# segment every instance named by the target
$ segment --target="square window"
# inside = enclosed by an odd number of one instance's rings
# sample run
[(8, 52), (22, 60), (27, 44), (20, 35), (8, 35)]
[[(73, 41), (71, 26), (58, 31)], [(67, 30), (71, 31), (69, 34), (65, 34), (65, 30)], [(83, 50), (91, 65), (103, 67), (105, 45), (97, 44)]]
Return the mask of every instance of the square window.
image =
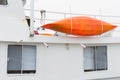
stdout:
[(85, 72), (90, 71), (94, 71), (107, 70), (107, 47), (105, 46), (86, 46), (88, 47), (84, 48), (84, 70)]
[(7, 73), (12, 74), (21, 74), (24, 73), (22, 74), (26, 73), (28, 74), (29, 73), (35, 73), (36, 71), (36, 46), (32, 45), (8, 45), (8, 56), (7, 69)]

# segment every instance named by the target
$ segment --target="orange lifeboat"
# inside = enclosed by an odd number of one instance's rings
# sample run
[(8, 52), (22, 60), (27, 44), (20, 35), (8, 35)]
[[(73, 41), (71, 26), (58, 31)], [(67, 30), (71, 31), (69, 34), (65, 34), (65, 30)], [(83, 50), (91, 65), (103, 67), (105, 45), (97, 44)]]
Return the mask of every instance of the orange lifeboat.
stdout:
[(62, 20), (61, 20), (51, 23), (43, 25), (42, 28), (45, 28), (53, 30), (64, 33), (72, 35), (83, 36), (92, 36), (99, 35), (101, 34), (109, 31), (112, 30), (118, 26), (116, 26), (111, 24), (104, 21), (99, 20), (94, 18), (88, 17), (80, 16), (78, 17), (66, 18)]

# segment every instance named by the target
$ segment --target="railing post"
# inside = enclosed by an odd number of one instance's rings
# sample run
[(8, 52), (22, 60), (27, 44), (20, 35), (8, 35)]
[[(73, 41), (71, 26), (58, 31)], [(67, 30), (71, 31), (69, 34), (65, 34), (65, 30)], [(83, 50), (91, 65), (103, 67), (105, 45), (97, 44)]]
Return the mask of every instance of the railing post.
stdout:
[(31, 6), (30, 13), (30, 37), (34, 37), (34, 0), (31, 0), (30, 5)]

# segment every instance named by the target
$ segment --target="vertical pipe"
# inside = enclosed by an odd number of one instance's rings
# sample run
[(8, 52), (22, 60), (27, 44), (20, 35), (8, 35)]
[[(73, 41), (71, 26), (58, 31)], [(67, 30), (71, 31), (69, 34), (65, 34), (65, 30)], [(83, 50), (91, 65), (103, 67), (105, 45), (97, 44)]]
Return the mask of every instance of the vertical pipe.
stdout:
[(33, 37), (34, 35), (34, 0), (31, 0), (30, 3), (30, 9), (31, 7), (30, 12), (30, 37)]

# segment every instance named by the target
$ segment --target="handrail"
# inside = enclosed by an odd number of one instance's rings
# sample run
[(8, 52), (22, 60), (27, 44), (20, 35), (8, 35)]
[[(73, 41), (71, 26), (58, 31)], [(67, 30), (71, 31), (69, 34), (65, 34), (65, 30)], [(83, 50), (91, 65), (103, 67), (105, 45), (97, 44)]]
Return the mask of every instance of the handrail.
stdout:
[[(108, 18), (112, 19), (110, 18), (113, 18), (112, 23), (113, 24), (118, 26), (119, 28), (120, 26), (120, 21), (115, 22), (114, 19), (119, 19), (120, 17), (120, 16), (108, 15), (102, 15), (104, 14), (99, 15), (87, 14), (71, 13), (60, 12), (52, 11), (48, 11), (44, 10), (45, 11), (46, 14), (49, 15), (49, 13), (52, 14), (56, 14), (60, 15), (59, 14), (64, 16), (62, 17), (66, 17), (68, 15), (74, 15), (79, 16), (77, 15), (81, 16), (80, 15), (88, 16), (92, 16), (96, 18), (100, 18), (101, 16), (106, 19)], [(46, 17), (46, 18), (43, 19), (46, 21), (57, 21), (57, 19), (53, 18), (51, 19)], [(39, 17), (34, 17), (35, 20), (41, 21), (41, 18)], [(44, 11), (42, 10), (34, 10), (35, 13), (39, 13), (37, 12), (41, 13), (41, 11)], [(120, 30), (115, 29), (114, 31), (116, 32), (120, 32)], [(30, 11), (30, 9), (23, 9), (26, 11)]]
[[(60, 14), (64, 14), (69, 15), (67, 14), (76, 15), (80, 15), (93, 16), (97, 16), (102, 17), (100, 16), (105, 17), (120, 17), (120, 16), (107, 15), (102, 15), (90, 14), (85, 14), (73, 13), (68, 13), (62, 12), (50, 11), (45, 11), (48, 13), (53, 13)], [(40, 12), (42, 10), (35, 10), (35, 12)], [(25, 9), (23, 10), (29, 11), (31, 9)]]

